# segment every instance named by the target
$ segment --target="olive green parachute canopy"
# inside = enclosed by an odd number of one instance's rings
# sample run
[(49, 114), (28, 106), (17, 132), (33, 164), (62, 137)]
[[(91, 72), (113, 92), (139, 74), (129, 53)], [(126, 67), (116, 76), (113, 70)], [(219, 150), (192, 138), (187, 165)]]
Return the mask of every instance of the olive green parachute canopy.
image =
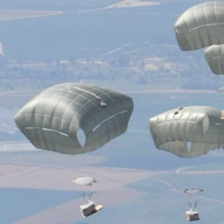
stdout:
[(177, 40), (179, 45), (181, 49), (185, 51), (190, 50), (194, 50), (209, 46), (216, 44), (224, 44), (224, 2), (213, 1), (211, 2), (207, 2), (196, 5), (184, 12), (178, 19), (175, 24), (175, 31)]
[(184, 107), (173, 109), (158, 115), (154, 117), (149, 120), (151, 134), (154, 141), (156, 148), (168, 151), (180, 157), (194, 157), (201, 156), (207, 154), (211, 150), (215, 149), (224, 148), (224, 119), (221, 111), (217, 109), (211, 107), (203, 106), (191, 106), (187, 107)]
[(205, 58), (210, 68), (214, 74), (224, 74), (224, 45), (213, 45), (209, 47), (205, 50)]
[[(44, 149), (67, 154), (79, 154), (89, 152), (97, 149), (116, 137), (122, 134), (126, 131), (131, 114), (133, 110), (133, 102), (130, 97), (115, 91), (97, 87), (92, 85), (88, 85), (75, 83), (64, 83), (48, 88), (32, 99), (22, 108), (18, 112), (15, 117), (15, 121), (18, 127), (21, 131), (31, 142), (36, 148)], [(84, 142), (82, 143), (79, 137), (80, 130), (84, 135)]]

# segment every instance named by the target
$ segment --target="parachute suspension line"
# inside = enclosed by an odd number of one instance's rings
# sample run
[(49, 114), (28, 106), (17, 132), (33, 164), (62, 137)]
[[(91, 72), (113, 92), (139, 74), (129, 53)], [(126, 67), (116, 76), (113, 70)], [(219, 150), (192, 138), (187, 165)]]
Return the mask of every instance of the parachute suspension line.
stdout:
[(90, 201), (93, 194), (91, 191), (88, 196), (88, 198)]
[(189, 206), (190, 210), (194, 210), (194, 206), (193, 208), (194, 201), (192, 195), (189, 195)]
[(196, 210), (198, 203), (195, 199), (195, 207), (194, 207)]
[(187, 188), (189, 189), (185, 189), (184, 192), (186, 194), (189, 196), (189, 200), (188, 205), (189, 203), (190, 210), (195, 211), (196, 211), (197, 205), (198, 207), (197, 194), (204, 191), (202, 190), (204, 189), (196, 188)]
[(93, 192), (87, 193), (88, 192), (83, 192), (83, 201), (87, 204), (90, 202), (93, 194)]
[(190, 196), (189, 202), (189, 206), (190, 210), (191, 210), (195, 211), (197, 207), (198, 203), (196, 199), (194, 198), (192, 197), (194, 196)]
[(87, 192), (85, 192), (87, 191), (83, 192), (83, 199), (85, 203), (89, 203), (91, 200), (93, 194), (92, 189), (92, 185), (88, 185), (91, 187), (91, 190)]
[(83, 199), (85, 203), (85, 192), (83, 192)]
[(89, 200), (87, 199), (89, 199), (89, 195), (86, 194), (86, 192), (83, 192), (83, 199), (86, 204)]
[(93, 193), (93, 185), (91, 183), (90, 187), (90, 191), (88, 197), (89, 200), (91, 200)]
[(192, 204), (190, 200), (189, 203), (189, 208), (192, 209)]

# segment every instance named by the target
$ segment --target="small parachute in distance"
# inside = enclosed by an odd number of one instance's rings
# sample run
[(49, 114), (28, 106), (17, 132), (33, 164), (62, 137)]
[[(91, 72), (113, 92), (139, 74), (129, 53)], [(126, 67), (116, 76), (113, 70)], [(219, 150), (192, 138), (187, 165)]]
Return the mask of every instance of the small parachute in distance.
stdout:
[(91, 186), (94, 184), (92, 183), (97, 183), (96, 179), (92, 177), (86, 176), (88, 177), (80, 177), (72, 181), (74, 183), (79, 184), (77, 185), (87, 186)]
[(219, 92), (224, 92), (224, 87), (220, 87), (216, 90)]
[(187, 188), (186, 190), (185, 188), (183, 192), (188, 195), (191, 196), (192, 196), (199, 193), (205, 191), (203, 189), (199, 188)]
[(205, 50), (205, 58), (211, 70), (214, 74), (224, 74), (224, 45), (213, 45), (209, 47)]
[[(97, 183), (96, 179), (92, 177), (87, 176), (85, 177), (80, 177), (72, 181), (72, 183), (74, 183), (78, 185), (86, 187), (90, 187), (95, 183)], [(84, 191), (83, 196), (83, 198), (85, 202), (88, 202), (91, 198), (92, 194), (91, 190), (90, 193), (86, 194)], [(87, 199), (86, 200), (86, 195), (89, 198)]]
[[(90, 193), (83, 192), (83, 196), (84, 204), (80, 205), (80, 208), (81, 214), (83, 217), (87, 217), (98, 212), (103, 209), (103, 206), (99, 204), (97, 206), (91, 199), (92, 195), (92, 191), (88, 192)], [(87, 176), (85, 177), (79, 177), (71, 182), (85, 187), (90, 187), (95, 183), (97, 183), (96, 179), (92, 177)]]
[(189, 196), (189, 210), (186, 211), (186, 218), (188, 222), (195, 221), (196, 221), (200, 220), (199, 216), (199, 212), (196, 209), (198, 205), (198, 201), (196, 197), (196, 195), (204, 191), (203, 189), (199, 188), (187, 188), (189, 189), (185, 189), (184, 192), (186, 194)]
[[(95, 150), (99, 148), (113, 139), (121, 135), (126, 131), (134, 106), (132, 98), (119, 92), (91, 85), (76, 83), (63, 83), (51, 87), (45, 90), (36, 96), (23, 106), (18, 112), (15, 117), (15, 121), (18, 127), (21, 131), (30, 141), (33, 145), (37, 148), (73, 155), (85, 153)], [(83, 134), (81, 139), (79, 133)]]
[(224, 44), (224, 2), (218, 1), (210, 1), (212, 2), (207, 2), (196, 5), (190, 8), (183, 13), (178, 19), (175, 24), (175, 32), (178, 43), (180, 47), (183, 51), (188, 51), (195, 50), (217, 44)]
[(202, 106), (189, 106), (187, 107), (182, 107), (170, 110), (154, 117), (149, 120), (149, 124), (152, 137), (155, 144), (156, 148), (164, 150), (174, 154), (176, 156), (185, 158), (201, 156), (207, 154), (211, 150), (222, 148), (224, 148), (224, 121), (222, 117), (222, 111), (212, 107)]

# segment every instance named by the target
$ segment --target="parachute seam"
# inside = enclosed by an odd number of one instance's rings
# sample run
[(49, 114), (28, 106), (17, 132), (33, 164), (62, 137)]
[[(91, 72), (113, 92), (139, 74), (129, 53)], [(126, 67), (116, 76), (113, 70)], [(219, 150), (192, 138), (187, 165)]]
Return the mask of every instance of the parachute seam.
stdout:
[(221, 52), (221, 56), (220, 61), (221, 65), (221, 69), (220, 73), (224, 73), (224, 72), (221, 71), (224, 71), (224, 61), (222, 57), (224, 54), (223, 49), (224, 51), (223, 46), (224, 45), (220, 45), (221, 50), (220, 48)]
[(59, 131), (55, 129), (46, 128), (40, 127), (36, 126), (38, 127), (26, 127), (25, 129), (29, 130), (33, 130), (37, 129), (38, 130), (39, 129), (45, 131), (54, 132), (60, 134), (64, 136), (69, 137), (69, 135), (63, 132)]
[(128, 113), (128, 110), (124, 110), (122, 111), (115, 113), (117, 114), (112, 115), (109, 117), (105, 119), (95, 126), (92, 130), (93, 132), (97, 130), (102, 124), (107, 122), (119, 115), (126, 113)]
[[(197, 35), (200, 41), (202, 46), (204, 45), (203, 40), (202, 36), (201, 38), (201, 34), (202, 33), (198, 32), (198, 28), (196, 31), (195, 29), (195, 32)], [(199, 25), (196, 18), (195, 13), (195, 7), (194, 6), (192, 12), (193, 10), (193, 15), (196, 27), (199, 27)], [(198, 48), (197, 44), (196, 43), (197, 43), (195, 40), (194, 44), (195, 43), (195, 48)]]
[[(204, 24), (194, 28), (188, 30), (191, 32), (195, 30), (200, 29), (204, 27), (209, 27), (219, 25), (224, 25), (224, 22), (220, 23), (216, 23)], [(213, 45), (211, 41), (210, 44), (211, 45)]]

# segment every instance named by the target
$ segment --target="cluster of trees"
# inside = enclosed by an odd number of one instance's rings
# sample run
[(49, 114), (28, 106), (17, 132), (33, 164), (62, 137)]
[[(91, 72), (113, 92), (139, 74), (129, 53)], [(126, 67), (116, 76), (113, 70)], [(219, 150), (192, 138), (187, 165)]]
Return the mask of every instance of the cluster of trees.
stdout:
[[(218, 86), (220, 82), (220, 77), (214, 76), (212, 74), (202, 58), (195, 55), (186, 56), (181, 52), (176, 50), (170, 51), (170, 50), (163, 54), (166, 57), (153, 57), (149, 55), (118, 55), (118, 56), (93, 59), (72, 59), (57, 61), (53, 60), (35, 61), (26, 60), (14, 61), (9, 61), (4, 57), (0, 57), (0, 76), (1, 78), (0, 89), (14, 90), (17, 89), (41, 89), (57, 83), (69, 81), (83, 81), (87, 80), (116, 81), (122, 80), (137, 85), (143, 85), (156, 83), (158, 85), (163, 82), (163, 77), (168, 77), (177, 78), (180, 82), (180, 87), (186, 88), (205, 89), (213, 88)], [(166, 84), (169, 85), (169, 79), (166, 79)], [(172, 69), (168, 67), (169, 63)], [(174, 82), (172, 78), (170, 82)], [(150, 57), (153, 60), (150, 62)]]

